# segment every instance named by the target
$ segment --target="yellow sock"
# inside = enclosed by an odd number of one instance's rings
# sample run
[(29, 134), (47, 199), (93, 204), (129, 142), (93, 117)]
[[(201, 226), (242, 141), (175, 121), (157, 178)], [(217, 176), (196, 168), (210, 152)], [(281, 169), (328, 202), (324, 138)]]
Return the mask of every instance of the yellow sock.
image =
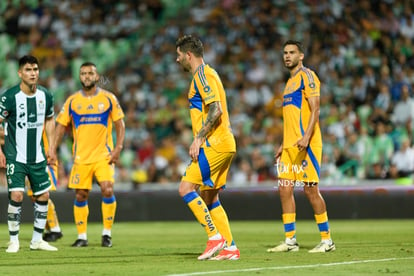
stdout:
[(101, 209), (102, 210), (103, 222), (104, 229), (109, 230), (111, 230), (112, 226), (113, 225), (115, 216), (117, 203), (114, 195), (112, 197), (108, 198), (102, 198)]
[(87, 222), (89, 213), (88, 202), (88, 201), (79, 202), (75, 200), (74, 207), (74, 216), (76, 227), (77, 227), (78, 235), (87, 233)]
[(50, 198), (48, 201), (48, 206), (47, 221), (46, 228), (52, 230), (59, 227), (59, 223), (57, 215), (53, 201)]
[(291, 238), (289, 239), (295, 238), (296, 231), (296, 227), (295, 223), (296, 215), (295, 213), (285, 213), (287, 214), (282, 214), (282, 220), (284, 225), (285, 235), (286, 238)]
[(196, 218), (199, 222), (204, 228), (209, 238), (217, 234), (219, 232), (218, 231), (212, 219), (207, 207), (205, 203), (199, 195), (194, 191), (187, 194), (183, 197), (183, 199), (187, 204), (193, 213)]
[(219, 232), (225, 239), (227, 243), (227, 246), (231, 246), (236, 244), (234, 243), (230, 227), (227, 215), (225, 211), (220, 202), (221, 201), (218, 201), (208, 206), (209, 211), (213, 221), (217, 228)]
[(329, 226), (327, 212), (323, 212), (325, 213), (319, 214), (320, 215), (315, 214), (315, 219), (319, 229), (322, 241), (323, 240), (327, 240), (331, 239), (330, 231)]

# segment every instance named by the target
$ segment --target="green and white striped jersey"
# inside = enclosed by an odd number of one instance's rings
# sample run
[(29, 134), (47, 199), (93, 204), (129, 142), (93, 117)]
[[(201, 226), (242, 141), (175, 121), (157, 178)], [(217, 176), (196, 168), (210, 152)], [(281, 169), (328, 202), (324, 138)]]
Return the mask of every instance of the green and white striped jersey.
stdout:
[(2, 93), (0, 101), (0, 117), (5, 120), (4, 129), (5, 127), (5, 143), (2, 148), (7, 160), (15, 161), (26, 164), (37, 163), (44, 161), (46, 159), (42, 140), (42, 134), (44, 127), (45, 119), (54, 116), (53, 97), (51, 93), (45, 88), (41, 86), (37, 86), (36, 94), (29, 96), (20, 90), (20, 85), (16, 85)]

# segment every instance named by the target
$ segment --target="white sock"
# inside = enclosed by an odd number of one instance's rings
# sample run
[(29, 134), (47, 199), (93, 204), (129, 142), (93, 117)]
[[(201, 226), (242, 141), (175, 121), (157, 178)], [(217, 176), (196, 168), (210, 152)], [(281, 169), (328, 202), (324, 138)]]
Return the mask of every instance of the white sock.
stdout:
[(296, 243), (296, 241), (297, 243), (296, 238), (286, 238), (285, 241), (286, 244), (288, 244), (292, 245)]
[(218, 233), (213, 236), (208, 239), (210, 240), (220, 240), (222, 237), (220, 233)]
[(111, 230), (109, 229), (103, 229), (102, 234), (102, 236), (106, 235), (111, 237)]
[(51, 227), (50, 232), (61, 232), (61, 230), (60, 226), (56, 226), (52, 228)]
[(78, 234), (78, 239), (87, 240), (87, 234), (85, 233), (81, 233), (83, 234)]

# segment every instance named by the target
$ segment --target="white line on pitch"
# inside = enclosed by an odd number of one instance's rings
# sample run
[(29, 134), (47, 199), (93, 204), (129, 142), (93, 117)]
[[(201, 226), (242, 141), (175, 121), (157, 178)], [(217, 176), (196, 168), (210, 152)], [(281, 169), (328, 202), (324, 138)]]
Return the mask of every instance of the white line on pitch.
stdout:
[(301, 265), (295, 266), (287, 266), (271, 267), (249, 268), (245, 269), (227, 270), (208, 271), (204, 272), (197, 272), (178, 274), (171, 274), (167, 276), (180, 276), (203, 275), (213, 274), (226, 273), (249, 272), (253, 271), (272, 270), (296, 269), (307, 268), (311, 268), (331, 266), (335, 266), (346, 265), (366, 263), (380, 262), (384, 262), (400, 260), (407, 260), (414, 259), (414, 257), (406, 257), (404, 258), (393, 258), (379, 259), (363, 260), (355, 261), (339, 262), (320, 264)]

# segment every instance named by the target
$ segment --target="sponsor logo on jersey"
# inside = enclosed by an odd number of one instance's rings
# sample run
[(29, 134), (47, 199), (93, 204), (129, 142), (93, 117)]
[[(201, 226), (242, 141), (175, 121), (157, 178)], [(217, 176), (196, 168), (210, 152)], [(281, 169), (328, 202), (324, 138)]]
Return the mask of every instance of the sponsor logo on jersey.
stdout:
[(81, 123), (86, 123), (101, 122), (102, 120), (102, 118), (100, 117), (82, 117), (80, 120)]

